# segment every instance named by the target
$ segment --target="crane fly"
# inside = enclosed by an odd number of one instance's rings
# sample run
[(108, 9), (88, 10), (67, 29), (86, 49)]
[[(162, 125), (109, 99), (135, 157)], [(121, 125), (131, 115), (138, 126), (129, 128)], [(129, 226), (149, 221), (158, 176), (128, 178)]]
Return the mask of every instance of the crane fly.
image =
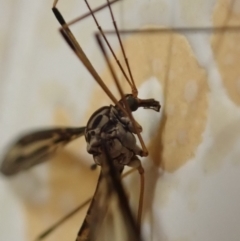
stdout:
[[(95, 193), (88, 210), (87, 215), (77, 235), (77, 241), (98, 240), (118, 240), (115, 233), (121, 234), (120, 240), (141, 240), (139, 226), (141, 222), (141, 216), (143, 199), (144, 181), (144, 171), (139, 158), (149, 155), (147, 149), (141, 136), (142, 127), (136, 122), (131, 113), (141, 107), (159, 112), (160, 108), (159, 102), (153, 99), (142, 99), (138, 98), (138, 93), (126, 54), (124, 49), (116, 22), (112, 11), (111, 4), (117, 2), (118, 0), (110, 2), (107, 0), (106, 4), (94, 10), (92, 10), (87, 0), (86, 1), (87, 7), (97, 26), (99, 31), (96, 35), (97, 42), (102, 52), (113, 79), (122, 98), (118, 101), (98, 74), (94, 68), (70, 29), (64, 18), (57, 7), (57, 1), (54, 2), (52, 10), (56, 18), (61, 25), (60, 32), (62, 36), (78, 58), (112, 101), (115, 105), (105, 106), (95, 111), (89, 119), (85, 127), (70, 128), (72, 127), (47, 129), (39, 130), (25, 135), (16, 141), (8, 150), (1, 165), (1, 171), (4, 175), (9, 176), (16, 174), (21, 171), (26, 170), (49, 159), (57, 150), (83, 135), (87, 143), (87, 152), (93, 156), (95, 164), (101, 166), (101, 171)], [(141, 178), (141, 186), (139, 202), (139, 208), (137, 220), (133, 217), (123, 188), (120, 181), (120, 176), (123, 170), (126, 165), (137, 169)], [(95, 12), (106, 7), (109, 9), (115, 30), (124, 58), (127, 70), (125, 71), (112, 49), (104, 33), (95, 16)], [(124, 76), (131, 88), (132, 93), (128, 94), (124, 93), (120, 85), (116, 74), (110, 61), (102, 39), (103, 39), (113, 55)], [(113, 209), (119, 209), (119, 214), (114, 216)], [(137, 136), (141, 146), (137, 145), (135, 136)], [(122, 232), (121, 227), (127, 231)]]
[[(202, 120), (202, 116), (204, 116), (205, 112), (208, 108), (206, 98), (204, 97), (209, 91), (209, 87), (207, 84), (207, 78), (205, 78), (204, 74), (200, 73), (191, 64), (195, 62), (196, 65), (203, 67), (207, 69), (209, 65), (215, 61), (208, 63), (205, 58), (209, 57), (209, 52), (207, 52), (207, 55), (203, 54), (198, 58), (202, 61), (197, 61), (193, 58), (189, 58), (186, 54), (180, 57), (180, 62), (177, 50), (176, 47), (173, 52), (172, 57), (169, 53), (169, 60), (171, 57), (171, 66), (169, 67), (170, 71), (174, 73), (178, 67), (177, 77), (175, 73), (173, 76), (166, 74), (167, 78), (163, 75), (159, 75), (159, 79), (165, 79), (169, 79), (168, 84), (169, 91), (167, 92), (169, 97), (174, 91), (176, 95), (172, 95), (172, 98), (165, 97), (166, 101), (166, 108), (172, 113), (164, 113), (167, 117), (167, 121), (165, 120), (165, 127), (164, 125), (165, 136), (172, 137), (177, 137), (177, 133), (174, 129), (175, 127), (179, 128), (179, 126), (183, 129), (183, 120), (188, 119), (187, 128), (194, 134), (188, 136), (191, 141), (192, 146), (186, 145), (181, 144), (178, 150), (176, 146), (176, 140), (172, 141), (171, 138), (165, 140), (164, 148), (168, 155), (162, 155), (161, 157), (163, 161), (168, 157), (168, 162), (165, 162), (165, 166), (164, 169), (172, 172), (178, 168), (183, 165), (181, 160), (187, 160), (191, 154), (195, 152), (194, 145), (196, 146), (200, 143), (199, 141), (200, 137), (205, 129), (204, 122), (205, 121), (199, 122), (195, 120)], [(33, 139), (38, 140), (38, 143), (34, 143), (32, 139), (33, 135), (28, 135), (20, 141), (18, 143), (17, 149), (15, 149), (15, 153), (11, 153), (12, 155), (10, 159), (12, 159), (14, 155), (18, 157), (20, 166), (11, 165), (5, 158), (5, 164), (10, 164), (8, 171), (9, 175), (19, 171), (23, 169), (26, 169), (43, 161), (47, 158), (48, 155), (53, 153), (59, 148), (70, 142), (72, 140), (81, 136), (85, 131), (81, 128), (70, 128), (69, 130), (56, 128), (53, 134), (53, 130), (44, 130), (37, 133)], [(226, 45), (227, 41), (224, 43), (224, 38), (231, 38), (230, 34), (228, 35), (227, 33), (237, 33), (239, 30), (239, 25), (234, 26), (229, 26), (228, 21), (221, 22), (221, 18), (217, 17), (219, 22), (212, 27), (212, 25), (209, 27), (180, 27), (172, 29), (159, 29), (145, 30), (145, 32), (149, 34), (152, 33), (172, 33), (170, 32), (184, 33), (189, 36), (194, 34), (199, 35), (200, 38), (205, 34), (211, 36), (215, 37), (212, 48), (212, 56), (218, 56), (220, 60), (225, 57), (224, 50), (221, 54), (221, 44), (225, 45), (232, 51), (234, 45)], [(114, 180), (115, 172), (117, 177), (122, 170), (112, 170), (111, 167), (111, 163), (105, 165), (104, 163), (108, 161), (109, 154), (104, 143), (100, 144), (104, 156), (103, 160), (104, 167), (110, 167), (108, 170), (103, 168), (103, 172), (100, 176), (100, 178), (103, 182), (99, 181), (98, 187), (103, 186), (102, 190), (110, 190), (109, 194), (110, 193), (118, 195), (119, 194), (121, 200), (125, 200), (122, 207), (117, 206), (118, 210), (123, 211), (122, 216), (124, 220), (132, 220), (129, 225), (119, 225), (123, 227), (120, 232), (128, 230), (130, 233), (128, 237), (132, 234), (133, 240), (139, 238), (138, 231), (138, 227), (132, 215), (125, 198), (121, 199), (121, 197), (125, 194), (121, 192), (122, 188), (118, 188), (119, 184), (119, 180)], [(192, 101), (189, 105), (191, 111), (185, 108), (186, 106), (186, 100), (180, 100), (181, 95), (177, 90), (183, 87), (184, 80), (189, 78), (198, 81), (201, 90), (198, 97), (198, 102)], [(92, 232), (90, 231), (94, 229), (88, 224), (86, 219), (85, 223), (80, 230), (78, 237), (79, 239), (83, 237), (82, 234), (93, 236), (93, 239), (100, 239), (105, 236), (97, 226)], [(65, 39), (73, 50), (74, 52), (78, 51), (76, 55), (82, 55), (79, 51), (77, 44), (73, 39), (68, 29), (69, 24), (64, 24), (65, 19), (62, 19), (62, 27), (61, 32)], [(98, 206), (93, 207), (89, 213), (88, 217), (93, 217), (95, 223), (99, 223), (99, 217), (93, 215), (98, 211), (102, 216), (101, 212), (109, 213), (110, 210), (104, 210), (104, 204), (103, 209), (99, 210)], [(51, 138), (53, 144), (51, 144), (52, 148), (49, 153), (46, 153), (47, 155), (44, 155), (43, 150), (49, 150), (45, 147), (47, 146), (43, 146), (45, 138)], [(207, 49), (211, 49), (210, 41), (205, 38), (203, 42), (201, 38), (200, 41), (194, 46), (196, 52), (193, 53), (193, 57), (200, 48), (199, 43), (208, 43)], [(144, 32), (144, 30), (118, 30), (121, 36), (126, 33), (133, 33)], [(107, 215), (105, 219), (107, 221), (102, 224), (108, 226), (109, 224), (108, 233), (113, 232), (111, 228), (113, 224), (109, 218)], [(233, 76), (232, 73), (236, 71), (236, 68), (231, 68), (231, 74), (224, 76), (227, 83), (228, 84)], [(35, 155), (30, 155), (34, 149), (38, 147), (38, 146), (34, 144), (38, 144), (43, 148), (37, 152), (33, 154)], [(95, 204), (101, 202), (100, 195), (96, 195), (94, 199)], [(21, 158), (21, 154), (24, 146), (28, 145), (28, 149), (24, 149), (25, 159)], [(174, 229), (174, 224), (170, 223), (171, 230), (175, 231), (174, 233), (179, 233), (178, 228)], [(103, 47), (101, 38), (99, 41), (99, 45), (102, 49), (103, 53), (105, 52), (104, 45)], [(104, 31), (105, 34), (109, 34), (116, 35), (116, 31)], [(154, 51), (164, 48), (163, 46), (157, 45)], [(180, 105), (174, 104), (176, 110), (173, 110), (173, 101), (178, 102)], [(171, 239), (171, 235), (169, 234), (167, 230), (163, 230), (166, 231), (167, 238)], [(191, 41), (186, 41), (189, 49), (189, 42), (192, 44), (193, 39), (189, 38)], [(196, 221), (197, 231), (201, 225)], [(197, 71), (197, 76), (192, 77), (192, 73)], [(221, 7), (218, 11), (219, 14), (222, 15)], [(175, 164), (174, 161), (174, 156), (173, 159), (171, 155), (175, 153)], [(162, 234), (159, 234), (156, 240), (159, 240)], [(178, 121), (178, 125), (175, 125), (174, 119)], [(234, 61), (230, 58), (231, 61), (237, 65), (237, 61)], [(87, 68), (90, 68), (87, 62), (85, 62)], [(192, 130), (196, 130), (196, 129), (201, 131), (197, 132), (193, 132)], [(168, 165), (173, 160), (174, 165)], [(172, 105), (171, 108), (167, 108), (167, 105)], [(58, 15), (58, 10), (54, 10), (57, 15)], [(135, 89), (132, 93), (133, 94), (137, 93)], [(236, 98), (240, 97), (238, 93), (235, 97)], [(188, 67), (184, 66), (186, 61)], [(185, 53), (180, 47), (179, 50)], [(85, 17), (91, 15), (87, 13)], [(159, 72), (163, 72), (161, 68), (160, 68)], [(169, 210), (173, 207), (169, 205)], [(163, 50), (160, 54), (164, 55)], [(20, 164), (21, 160), (25, 163)], [(200, 18), (200, 21), (203, 21), (203, 18)], [(220, 105), (217, 102), (215, 106)], [(118, 202), (112, 202), (113, 205)], [(153, 52), (149, 51), (153, 56)], [(163, 135), (163, 143), (165, 138)], [(35, 156), (35, 160), (31, 159)], [(145, 66), (142, 64), (137, 67), (141, 66)], [(173, 111), (175, 111), (175, 115), (174, 116)], [(187, 233), (189, 229), (187, 226)], [(166, 151), (169, 147), (170, 150)], [(24, 162), (27, 158), (28, 161)], [(162, 43), (164, 41), (158, 41)], [(171, 43), (174, 41), (168, 41)], [(168, 48), (168, 44), (165, 48)], [(131, 58), (130, 60), (130, 66), (131, 64)], [(178, 59), (178, 61), (172, 61)], [(186, 69), (186, 71), (180, 71)], [(44, 143), (48, 145), (50, 143)], [(163, 239), (167, 239), (164, 236)], [(229, 15), (226, 16), (228, 19)], [(123, 106), (124, 104), (124, 98), (123, 101)], [(192, 220), (189, 222), (193, 223)], [(108, 60), (108, 55), (106, 60)], [(133, 76), (135, 74), (133, 71)], [(115, 196), (116, 200), (118, 198)], [(161, 203), (159, 201), (158, 205)], [(106, 230), (105, 228), (101, 230)], [(93, 235), (98, 235), (96, 237)], [(95, 13), (95, 10), (92, 11)], [(156, 228), (159, 229), (159, 226)], [(199, 40), (199, 38), (195, 39)], [(213, 87), (211, 91), (213, 91)], [(108, 181), (112, 181), (109, 183)], [(163, 220), (167, 222), (167, 220)]]

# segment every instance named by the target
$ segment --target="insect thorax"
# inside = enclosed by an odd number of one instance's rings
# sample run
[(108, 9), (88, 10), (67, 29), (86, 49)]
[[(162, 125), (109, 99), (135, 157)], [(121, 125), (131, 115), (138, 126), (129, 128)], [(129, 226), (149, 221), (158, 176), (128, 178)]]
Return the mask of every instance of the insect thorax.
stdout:
[(87, 143), (87, 151), (93, 155), (94, 160), (96, 164), (101, 165), (103, 162), (106, 155), (103, 152), (101, 145), (103, 141), (106, 145), (109, 155), (111, 158), (115, 166), (123, 167), (124, 165), (128, 165), (133, 157), (140, 154), (142, 150), (138, 147), (136, 143), (136, 139), (133, 133), (133, 126), (132, 122), (129, 117), (125, 116), (119, 108), (115, 106), (109, 105), (111, 106), (105, 106), (97, 110), (90, 118), (87, 124), (85, 132), (85, 136)]

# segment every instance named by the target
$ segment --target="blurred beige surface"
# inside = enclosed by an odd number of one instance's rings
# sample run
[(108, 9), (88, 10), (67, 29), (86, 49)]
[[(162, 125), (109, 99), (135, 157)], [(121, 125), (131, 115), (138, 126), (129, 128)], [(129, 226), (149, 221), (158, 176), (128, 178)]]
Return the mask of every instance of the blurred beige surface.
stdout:
[[(237, 240), (240, 234), (237, 226), (240, 221), (238, 214), (240, 194), (239, 181), (239, 113), (239, 67), (240, 49), (238, 45), (239, 39), (239, 31), (226, 31), (216, 33), (200, 31), (190, 32), (143, 34), (130, 34), (123, 37), (126, 50), (135, 80), (140, 87), (154, 77), (161, 89), (154, 97), (163, 101), (161, 121), (153, 124), (148, 111), (143, 112), (138, 120), (147, 129), (150, 157), (143, 161), (146, 168), (146, 198), (144, 214), (144, 232), (148, 240), (220, 240)], [(1, 32), (1, 128), (2, 137), (0, 141), (2, 154), (7, 143), (17, 134), (24, 130), (35, 127), (54, 125), (80, 126), (85, 124), (90, 115), (98, 108), (110, 102), (80, 64), (57, 32), (57, 24), (50, 10), (52, 4), (47, 1), (41, 3), (22, 1), (7, 2), (2, 0), (3, 8), (8, 9)], [(72, 144), (49, 163), (9, 182), (1, 177), (2, 193), (1, 199), (2, 205), (0, 222), (3, 230), (0, 234), (0, 240), (32, 240), (40, 232), (94, 193), (98, 173), (90, 171), (91, 159), (86, 153), (84, 139)], [(127, 0), (114, 7), (116, 18), (122, 28), (145, 28), (149, 26), (174, 27), (178, 26), (195, 27), (240, 26), (240, 6), (239, 1), (224, 0), (220, 1), (175, 1), (171, 4), (166, 1), (142, 1), (138, 4), (134, 1)], [(79, 40), (108, 86), (114, 87), (104, 62), (94, 41), (92, 33), (96, 28), (90, 19), (80, 23), (73, 28)], [(70, 220), (46, 240), (74, 240), (86, 210), (82, 210), (79, 215)], [(60, 7), (68, 20), (87, 11), (79, 1), (72, 1)], [(128, 192), (133, 195), (131, 202), (137, 197), (133, 189), (136, 185), (136, 175), (128, 181), (129, 187)], [(107, 29), (112, 28), (111, 23), (107, 18), (107, 11), (97, 16)], [(19, 216), (13, 221), (9, 209), (18, 209)], [(154, 92), (150, 84), (143, 87), (143, 92)], [(110, 37), (116, 52), (121, 54), (114, 38)], [(11, 192), (16, 199), (15, 203), (2, 201), (12, 197)], [(95, 1), (94, 6), (100, 5), (100, 1)], [(206, 232), (209, 226), (211, 231)], [(221, 204), (219, 196), (223, 199)], [(217, 200), (218, 206), (213, 202)]]

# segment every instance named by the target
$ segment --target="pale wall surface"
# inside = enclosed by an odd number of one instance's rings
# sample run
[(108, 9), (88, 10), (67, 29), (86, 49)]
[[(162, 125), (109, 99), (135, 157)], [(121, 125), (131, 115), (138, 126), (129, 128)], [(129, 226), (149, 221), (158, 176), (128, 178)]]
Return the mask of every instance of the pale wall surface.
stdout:
[[(240, 178), (239, 144), (240, 138), (240, 81), (240, 33), (227, 31), (215, 35), (211, 32), (200, 31), (190, 32), (183, 31), (173, 35), (164, 33), (127, 35), (123, 38), (134, 76), (140, 89), (140, 97), (154, 97), (162, 102), (161, 115), (145, 111), (139, 112), (137, 118), (144, 128), (143, 136), (149, 145), (150, 157), (143, 160), (146, 171), (146, 192), (144, 216), (144, 232), (145, 240), (173, 241), (228, 240), (235, 241), (239, 240)], [(0, 0), (0, 59), (1, 63), (0, 80), (0, 155), (2, 156), (7, 145), (18, 134), (32, 128), (57, 125), (80, 126), (85, 124), (92, 112), (104, 104), (110, 103), (62, 39), (57, 31), (58, 25), (51, 11), (51, 1)], [(34, 169), (9, 181), (0, 175), (0, 240), (20, 241), (31, 240), (40, 232), (91, 195), (96, 184), (97, 174), (88, 170), (93, 160), (86, 153), (84, 140), (80, 140), (69, 147), (50, 162)], [(218, 0), (140, 1), (126, 0), (114, 6), (114, 11), (120, 27), (129, 29), (150, 26), (179, 27), (195, 27), (240, 26), (240, 1)], [(93, 38), (94, 27), (92, 19), (88, 19), (73, 27), (73, 29), (84, 49), (98, 71), (109, 86), (113, 86), (100, 52)], [(71, 220), (46, 240), (74, 240), (85, 211), (84, 209), (79, 215)], [(59, 7), (68, 20), (88, 11), (83, 1), (62, 1)], [(132, 204), (137, 196), (136, 191), (137, 180), (135, 176), (127, 180)], [(113, 29), (107, 14), (104, 10), (98, 17), (104, 28)], [(111, 37), (115, 51), (120, 52), (115, 40)], [(102, 1), (94, 1), (94, 6), (98, 6)]]

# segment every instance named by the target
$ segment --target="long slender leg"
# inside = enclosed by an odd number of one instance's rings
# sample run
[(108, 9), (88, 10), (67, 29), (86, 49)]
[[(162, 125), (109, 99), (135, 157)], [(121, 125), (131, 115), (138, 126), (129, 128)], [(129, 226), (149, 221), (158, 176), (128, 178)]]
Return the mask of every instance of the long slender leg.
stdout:
[(85, 202), (82, 203), (77, 207), (69, 213), (54, 224), (52, 225), (46, 230), (39, 235), (35, 240), (35, 241), (39, 241), (44, 239), (55, 230), (62, 224), (77, 213), (88, 204), (91, 202), (92, 198), (87, 199)]
[[(89, 12), (85, 14), (70, 21), (66, 23), (69, 26), (74, 24), (89, 16), (93, 15), (91, 14), (93, 13)], [(108, 7), (108, 3), (107, 3), (105, 4), (104, 4), (100, 6), (93, 10), (91, 11), (94, 13), (99, 11), (105, 8), (106, 7)], [(53, 8), (56, 8), (57, 4), (59, 0), (55, 0), (53, 4)], [(121, 0), (114, 0), (110, 2), (111, 5), (119, 1), (123, 1)]]
[[(91, 9), (91, 8), (87, 0), (85, 0), (85, 1), (90, 12), (87, 13), (71, 21), (66, 23), (67, 26), (70, 27), (69, 26), (78, 22), (91, 15), (92, 15), (93, 18), (99, 30), (105, 41), (113, 56), (117, 63), (125, 78), (131, 87), (133, 93), (136, 97), (138, 92), (134, 81), (133, 78), (128, 59), (125, 52), (121, 39), (118, 29), (117, 24), (114, 18), (113, 11), (112, 13), (111, 5), (121, 0), (116, 0), (109, 2), (109, 0), (107, 2), (107, 3), (95, 9)], [(103, 8), (108, 7), (110, 11), (111, 16), (115, 30), (115, 34), (117, 34), (118, 40), (120, 44), (121, 48), (124, 58), (130, 77), (130, 81), (122, 66), (120, 62), (114, 52), (110, 44), (107, 39), (105, 34), (95, 17), (94, 13), (95, 13)], [(56, 0), (53, 6), (56, 7), (56, 5), (58, 0)]]
[(53, 7), (53, 12), (55, 16), (59, 22), (62, 26), (60, 30), (60, 32), (68, 44), (75, 53), (79, 59), (88, 70), (89, 72), (113, 102), (116, 105), (127, 115), (127, 114), (126, 110), (122, 107), (109, 89), (105, 84), (94, 68), (84, 52), (72, 33), (68, 26), (67, 26), (65, 21), (63, 17), (57, 8)]
[(125, 62), (128, 70), (128, 72), (130, 76), (132, 87), (132, 92), (135, 97), (137, 97), (138, 93), (138, 91), (135, 84), (129, 63), (128, 59), (125, 52), (119, 32), (116, 21), (115, 20), (112, 10), (109, 0), (107, 0), (112, 20), (119, 43), (121, 47), (122, 53), (124, 57)]
[[(102, 29), (102, 28), (99, 24), (95, 16), (93, 11), (90, 6), (87, 0), (85, 0), (87, 6), (98, 28), (98, 29), (107, 45), (119, 67), (128, 83), (132, 89), (134, 88), (133, 84), (132, 84), (124, 70), (120, 62), (114, 52)], [(110, 3), (108, 2), (107, 4), (109, 8)]]

